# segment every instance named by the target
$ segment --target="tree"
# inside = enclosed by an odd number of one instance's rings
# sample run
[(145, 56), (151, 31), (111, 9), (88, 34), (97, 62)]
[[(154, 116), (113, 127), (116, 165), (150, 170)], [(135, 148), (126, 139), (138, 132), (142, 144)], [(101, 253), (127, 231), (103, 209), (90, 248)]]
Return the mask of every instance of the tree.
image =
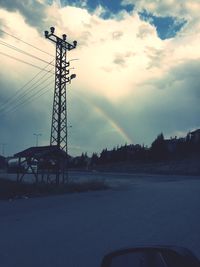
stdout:
[(100, 155), (100, 163), (107, 163), (108, 159), (108, 153), (107, 148), (105, 149), (103, 149)]
[(99, 158), (97, 154), (98, 153), (93, 153), (91, 159), (91, 164), (90, 162), (91, 166), (94, 166), (98, 164)]
[(151, 146), (151, 152), (153, 159), (160, 160), (161, 160), (166, 158), (168, 153), (166, 144), (165, 142), (163, 133), (160, 133), (157, 137), (153, 142)]

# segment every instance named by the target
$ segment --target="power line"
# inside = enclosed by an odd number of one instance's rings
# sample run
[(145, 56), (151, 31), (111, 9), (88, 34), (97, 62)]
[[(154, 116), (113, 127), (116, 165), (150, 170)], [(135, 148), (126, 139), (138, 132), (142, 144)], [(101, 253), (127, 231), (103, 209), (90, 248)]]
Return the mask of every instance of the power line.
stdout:
[[(16, 95), (18, 99), (19, 95), (23, 94), (23, 92), (21, 92), (24, 88), (26, 93), (27, 89), (25, 89), (29, 84), (37, 78), (35, 77), (38, 77), (42, 72), (46, 70), (46, 69), (54, 60), (50, 62), (41, 70), (30, 80), (27, 82), (15, 92), (14, 96), (13, 94), (10, 98), (8, 98), (6, 102), (5, 101), (1, 107), (0, 111), (6, 108), (5, 107), (5, 106), (12, 102), (13, 102), (16, 97)], [(42, 76), (38, 81), (31, 85), (31, 87), (36, 84), (39, 80), (40, 80), (45, 76)], [(46, 74), (47, 76), (48, 71)], [(50, 71), (53, 69), (49, 70)], [(28, 88), (30, 88), (29, 86)]]
[(38, 95), (37, 94), (41, 92), (49, 86), (52, 82), (52, 81), (43, 87), (37, 92), (21, 103), (15, 107), (16, 108), (8, 112), (14, 112), (19, 109), (17, 108), (20, 107), (28, 103), (30, 103), (34, 101), (36, 99), (48, 92), (49, 92), (49, 88), (44, 92), (42, 94)]
[[(19, 107), (23, 106), (27, 103), (30, 103), (42, 96), (48, 92), (49, 92), (49, 87), (46, 91), (42, 92), (43, 90), (51, 84), (51, 82), (49, 83), (45, 86), (39, 90), (34, 94), (32, 95), (27, 99), (26, 99), (22, 102), (17, 105), (13, 108), (5, 112), (10, 113), (12, 113), (19, 109)], [(44, 82), (43, 80), (43, 84), (45, 81), (49, 79), (49, 76), (47, 79), (46, 78)], [(42, 93), (38, 95), (38, 93), (40, 93), (41, 91)], [(38, 87), (37, 85), (36, 89)]]
[(20, 49), (15, 46), (9, 44), (5, 42), (0, 40), (0, 44), (5, 46), (16, 51), (29, 56), (33, 58), (41, 61), (45, 63), (47, 63), (49, 62), (36, 56), (25, 51)]
[[(9, 105), (13, 103), (16, 105), (16, 104), (20, 103), (20, 101), (24, 99), (27, 95), (34, 91), (34, 89), (36, 89), (41, 85), (43, 84), (53, 76), (48, 76), (47, 78), (38, 84), (38, 82), (44, 78), (47, 74), (46, 72), (45, 75), (42, 76), (41, 79), (37, 80), (34, 84), (29, 87), (28, 88), (26, 91), (21, 93), (21, 95), (18, 95), (17, 98), (12, 99), (12, 102), (11, 100)], [(9, 111), (9, 109), (10, 107), (9, 106), (7, 110), (6, 109), (6, 107), (5, 107), (0, 111), (4, 110), (4, 111)], [(14, 108), (12, 107), (10, 108), (12, 109)], [(37, 86), (34, 86), (35, 85)], [(17, 103), (14, 103), (15, 102)]]
[[(49, 76), (44, 80), (40, 83), (38, 85), (38, 82), (42, 80), (47, 74), (46, 72), (42, 77), (40, 77), (42, 78), (37, 81), (30, 87), (24, 92), (25, 93), (20, 96), (18, 96), (16, 100), (20, 98), (20, 100), (22, 99), (28, 94), (39, 86), (41, 85), (52, 77), (53, 76)], [(37, 86), (34, 86), (35, 85)]]
[[(31, 102), (37, 98), (40, 97), (49, 91), (49, 89), (45, 91), (44, 91), (52, 82), (49, 83), (35, 92), (32, 90), (36, 89), (43, 84), (48, 80), (49, 80), (50, 76), (42, 82), (38, 84), (39, 81), (43, 79), (46, 75), (48, 73), (55, 73), (50, 70), (46, 70), (46, 68), (42, 68), (36, 65), (11, 55), (7, 54), (3, 52), (0, 52), (3, 55), (28, 65), (39, 69), (42, 71), (48, 72), (44, 75), (27, 89), (23, 92), (17, 93), (18, 95), (15, 99), (13, 98), (6, 102), (14, 103), (14, 106), (9, 106), (11, 107), (5, 108), (6, 106), (4, 103), (4, 109), (5, 109), (4, 113), (8, 114), (9, 113), (14, 112), (24, 105)], [(16, 51), (32, 57), (43, 62), (50, 64), (54, 66), (51, 62), (48, 62), (38, 57), (19, 48), (15, 46), (0, 40), (0, 44)], [(5, 33), (28, 45), (38, 50), (47, 54), (49, 54), (42, 50), (26, 42), (25, 42), (17, 37), (10, 34), (0, 29), (0, 31)], [(76, 47), (77, 42), (75, 41), (74, 40), (73, 45), (66, 42), (65, 43), (69, 46), (65, 49), (70, 50)], [(70, 78), (68, 78), (64, 77), (65, 82), (69, 81), (74, 78), (75, 78), (75, 75), (71, 75)], [(25, 84), (28, 86), (29, 82)], [(67, 38), (64, 36), (63, 34), (63, 38)], [(69, 75), (69, 72), (65, 73)], [(29, 95), (32, 91), (33, 93)], [(30, 80), (33, 81), (34, 79)], [(26, 86), (22, 87), (25, 88)], [(28, 94), (29, 96), (27, 99)]]
[(39, 51), (49, 55), (53, 57), (55, 57), (53, 55), (35, 46), (25, 41), (24, 41), (18, 37), (15, 36), (1, 29), (0, 28), (1, 33), (2, 31), (3, 33), (8, 35), (16, 39), (17, 40), (22, 42), (25, 43), (25, 44), (30, 46), (33, 47), (33, 48), (38, 50)]
[[(37, 77), (42, 71), (46, 71), (45, 75), (44, 75), (27, 89), (24, 93), (22, 92), (16, 99), (16, 100), (11, 97), (6, 103), (12, 103), (17, 100), (22, 100), (28, 93), (32, 91), (36, 88), (42, 84), (50, 78), (50, 76), (41, 83), (34, 87), (32, 86), (36, 84), (49, 73), (53, 74), (55, 73), (51, 71), (53, 68), (52, 69), (47, 71), (45, 68), (47, 68), (50, 63), (52, 63), (53, 62), (49, 62), (47, 66), (45, 66), (42, 70), (40, 67), (41, 71), (40, 72), (36, 74), (33, 78), (24, 85), (21, 89), (26, 87), (25, 86), (27, 85)], [(34, 100), (39, 97), (43, 95), (49, 91), (49, 89), (38, 96), (36, 95), (39, 93), (45, 89), (45, 88), (51, 84), (51, 81), (50, 83), (38, 91), (34, 94), (28, 97), (30, 98), (26, 99), (22, 102), (18, 102), (17, 105), (16, 105), (10, 109), (6, 110), (5, 104), (4, 105), (1, 109), (0, 111), (4, 113), (8, 113), (16, 111), (20, 106), (25, 104), (33, 101), (29, 101), (33, 98), (33, 100)], [(15, 95), (16, 96), (19, 92), (21, 90), (18, 90)], [(21, 98), (21, 99), (18, 98), (22, 97)], [(2, 54), (4, 54), (3, 52)], [(5, 110), (3, 110), (4, 108)]]
[[(0, 54), (1, 54), (10, 58), (18, 61), (31, 66), (37, 68), (41, 70), (42, 70), (44, 69), (38, 66), (28, 62), (15, 57), (2, 52), (0, 52)], [(44, 71), (49, 72), (49, 71), (44, 70)], [(52, 72), (51, 72), (51, 73), (55, 74)]]
[[(8, 112), (19, 105), (20, 104), (22, 103), (21, 100), (24, 100), (23, 103), (26, 102), (28, 100), (33, 96), (37, 94), (39, 92), (40, 92), (41, 89), (38, 89), (40, 90), (34, 92), (33, 90), (38, 88), (38, 87), (42, 85), (48, 80), (49, 80), (50, 77), (46, 77), (48, 78), (46, 79), (42, 82), (36, 86), (32, 88), (29, 89), (32, 89), (28, 91), (30, 92), (25, 92), (24, 96), (23, 94), (21, 98), (19, 97), (15, 100), (17, 100), (15, 104), (14, 102), (14, 106), (13, 106), (8, 107), (7, 111), (5, 108), (4, 112)], [(26, 95), (30, 93), (35, 93), (28, 96), (29, 97), (25, 99), (24, 98)]]
[[(46, 85), (39, 90), (34, 94), (30, 96), (30, 97), (26, 99), (22, 102), (15, 106), (11, 109), (5, 112), (7, 113), (5, 114), (12, 113), (18, 110), (19, 108), (20, 107), (28, 103), (30, 103), (37, 98), (43, 95), (48, 92), (49, 92), (49, 89), (42, 93), (43, 94), (37, 95), (37, 94), (41, 92), (49, 86), (52, 82), (52, 81)], [(3, 115), (2, 113), (1, 115)]]

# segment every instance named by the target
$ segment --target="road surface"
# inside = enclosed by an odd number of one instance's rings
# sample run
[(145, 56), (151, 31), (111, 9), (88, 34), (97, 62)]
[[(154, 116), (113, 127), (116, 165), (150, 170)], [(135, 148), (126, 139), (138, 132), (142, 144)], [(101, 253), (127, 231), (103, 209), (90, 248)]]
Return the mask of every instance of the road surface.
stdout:
[(65, 267), (98, 267), (104, 254), (113, 250), (125, 247), (131, 247), (139, 245), (158, 244), (185, 246), (190, 249), (200, 258), (200, 177), (153, 176), (122, 174), (93, 174), (73, 173), (74, 179), (83, 179), (83, 177), (91, 179), (104, 179), (114, 187), (109, 190), (96, 192), (78, 193), (56, 196), (8, 201), (0, 201), (0, 266), (7, 267)]

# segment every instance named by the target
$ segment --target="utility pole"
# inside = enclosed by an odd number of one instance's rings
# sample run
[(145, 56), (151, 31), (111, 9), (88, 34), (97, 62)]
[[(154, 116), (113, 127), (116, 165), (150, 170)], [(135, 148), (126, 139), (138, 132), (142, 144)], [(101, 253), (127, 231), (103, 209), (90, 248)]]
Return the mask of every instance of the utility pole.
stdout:
[(67, 60), (67, 56), (66, 54), (67, 52), (77, 47), (77, 41), (73, 41), (73, 44), (71, 44), (66, 41), (67, 37), (64, 33), (62, 39), (54, 34), (56, 28), (52, 27), (50, 29), (51, 32), (45, 31), (45, 37), (50, 40), (56, 44), (56, 51), (55, 74), (55, 85), (53, 105), (52, 119), (51, 132), (50, 145), (57, 145), (61, 149), (67, 152), (67, 117), (66, 94), (66, 84), (71, 82), (72, 79), (77, 76), (73, 73), (69, 78), (69, 70), (67, 70), (70, 64)]
[(41, 133), (36, 134), (35, 132), (33, 135), (36, 136), (36, 147), (38, 147), (38, 142), (39, 136), (43, 136), (42, 135)]
[[(68, 153), (67, 140), (67, 112), (66, 89), (66, 84), (71, 82), (72, 79), (76, 77), (75, 73), (69, 76), (69, 71), (70, 61), (67, 62), (67, 51), (69, 51), (76, 48), (77, 44), (77, 41), (73, 41), (73, 44), (66, 41), (67, 37), (64, 33), (61, 38), (54, 34), (56, 28), (52, 27), (50, 29), (50, 33), (47, 31), (44, 32), (46, 38), (50, 40), (56, 44), (56, 49), (55, 72), (55, 82), (54, 97), (53, 104), (52, 119), (51, 130), (50, 145), (56, 145), (60, 149)], [(56, 176), (59, 184), (59, 170)]]

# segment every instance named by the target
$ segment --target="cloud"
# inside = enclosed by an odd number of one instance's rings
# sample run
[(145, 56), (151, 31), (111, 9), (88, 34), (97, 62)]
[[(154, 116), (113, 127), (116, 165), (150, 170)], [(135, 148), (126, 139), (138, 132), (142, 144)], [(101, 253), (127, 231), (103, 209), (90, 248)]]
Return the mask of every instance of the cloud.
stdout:
[(130, 4), (134, 5), (134, 8), (138, 10), (147, 10), (152, 13), (159, 16), (172, 16), (177, 17), (175, 16), (182, 17), (189, 17), (198, 16), (198, 11), (200, 8), (200, 4), (198, 1), (194, 0), (186, 1), (188, 0), (164, 0), (160, 1), (148, 0), (123, 0), (121, 5), (125, 5)]
[(119, 40), (123, 35), (123, 32), (121, 31), (114, 31), (112, 34), (112, 38), (115, 40)]
[(29, 102), (29, 105), (21, 105), (22, 101), (18, 99), (12, 102), (14, 93), (13, 91), (20, 85), (20, 82), (17, 83), (17, 79), (15, 79), (11, 76), (8, 78), (1, 74), (0, 85), (1, 90), (0, 93), (0, 116), (1, 124), (0, 128), (1, 136), (1, 142), (6, 143), (5, 151), (7, 155), (11, 155), (16, 152), (31, 146), (35, 146), (35, 138), (32, 133), (40, 132), (44, 135), (40, 138), (40, 145), (44, 145), (49, 143), (49, 139), (50, 127), (49, 123), (50, 119), (50, 113), (48, 113), (46, 109), (51, 107), (44, 97), (37, 99), (33, 102)]
[(191, 1), (183, 0), (164, 0), (160, 1), (148, 0), (123, 0), (121, 5), (128, 5), (132, 4), (133, 5), (135, 10), (139, 12), (146, 10), (147, 11), (156, 16), (167, 17), (173, 17), (178, 19), (187, 21), (182, 30), (185, 32), (193, 32), (196, 30), (200, 31), (199, 30), (200, 26), (200, 20), (199, 16), (200, 8), (200, 2), (195, 0), (189, 0)]
[[(59, 36), (66, 32), (69, 41), (78, 40), (78, 48), (67, 53), (68, 59), (80, 59), (71, 63), (71, 73), (75, 72), (78, 76), (67, 89), (69, 122), (73, 126), (69, 133), (69, 141), (70, 153), (75, 154), (84, 151), (99, 151), (105, 147), (111, 147), (129, 142), (150, 144), (158, 133), (162, 131), (169, 135), (177, 132), (183, 132), (198, 126), (199, 100), (199, 69), (200, 51), (198, 39), (199, 31), (196, 22), (195, 33), (189, 33), (186, 27), (176, 37), (165, 40), (160, 39), (154, 26), (147, 21), (142, 21), (137, 12), (145, 6), (153, 13), (164, 16), (170, 12), (170, 6), (164, 11), (163, 6), (155, 5), (150, 1), (128, 1), (137, 4), (137, 10), (130, 14), (122, 12), (104, 20), (98, 12), (91, 13), (84, 7), (80, 8), (73, 6), (60, 7), (55, 3), (46, 7), (43, 1), (37, 2), (37, 7), (41, 6), (41, 11), (36, 9), (39, 19), (35, 21), (36, 15), (28, 19), (28, 15), (34, 6), (33, 2), (29, 2), (25, 8), (22, 1), (15, 1), (9, 8), (6, 3), (1, 1), (0, 18), (2, 29), (37, 47), (54, 55), (56, 46), (42, 36), (43, 31), (54, 25)], [(15, 142), (19, 144), (9, 151), (18, 150), (22, 147), (34, 144), (33, 132), (42, 132), (41, 144), (48, 144), (49, 140), (54, 83), (53, 81), (48, 93), (13, 113), (8, 114), (3, 120), (1, 127), (2, 138), (4, 142)], [(1, 86), (0, 101), (4, 102), (6, 98), (12, 95), (40, 70), (1, 55), (2, 67), (1, 72)], [(25, 44), (5, 34), (2, 40), (50, 62), (52, 57)], [(46, 64), (1, 45), (0, 51), (22, 59), (43, 68)], [(192, 12), (187, 5), (188, 19)], [(173, 9), (170, 15), (175, 16)], [(176, 16), (182, 12), (178, 10)]]
[[(141, 73), (145, 68), (146, 63), (149, 61), (148, 57), (144, 54), (145, 47), (154, 45), (154, 47), (158, 49), (162, 47), (162, 43), (157, 35), (155, 27), (146, 22), (140, 20), (139, 16), (137, 14), (131, 15), (126, 14), (122, 20), (111, 19), (105, 20), (95, 15), (91, 15), (84, 10), (72, 7), (66, 7), (59, 11), (60, 13), (59, 17), (62, 18), (62, 31), (67, 31), (71, 37), (71, 39), (77, 39), (81, 45), (72, 54), (76, 53), (76, 57), (81, 59), (77, 64), (78, 87), (81, 87), (88, 91), (94, 92), (109, 98), (110, 102), (117, 100), (128, 91), (133, 90), (132, 83), (132, 74), (134, 73), (135, 77), (134, 81), (137, 82), (141, 76), (142, 77)], [(143, 39), (137, 37), (139, 31), (141, 33), (141, 27), (150, 32), (143, 37)], [(127, 65), (127, 69), (119, 68), (119, 64)], [(77, 18), (75, 25), (70, 18), (72, 17)]]
[[(4, 22), (1, 18), (0, 20), (0, 28), (3, 28), (4, 26)], [(3, 32), (0, 31), (0, 37), (4, 36), (3, 35)]]
[(161, 67), (163, 63), (163, 59), (165, 58), (165, 50), (163, 49), (156, 49), (153, 47), (147, 47), (146, 50), (146, 54), (149, 59), (149, 63), (147, 67), (147, 69), (150, 69), (156, 67), (154, 68), (158, 68)]
[(181, 91), (182, 90), (183, 95), (187, 95), (188, 100), (192, 99), (196, 102), (198, 102), (200, 97), (200, 86), (199, 88), (200, 82), (200, 58), (188, 61), (183, 63), (171, 70), (171, 75), (173, 75), (173, 79), (175, 83), (179, 84), (175, 86)]
[(42, 1), (36, 0), (28, 0), (30, 1), (22, 0), (14, 0), (16, 1), (8, 0), (1, 0), (0, 3), (0, 7), (12, 12), (18, 12), (23, 16), (25, 20), (28, 24), (37, 28), (40, 30), (43, 25), (45, 25), (46, 16), (45, 9), (45, 5)]
[(145, 24), (143, 24), (139, 26), (138, 30), (137, 37), (141, 39), (145, 39), (147, 37), (152, 35), (153, 33), (154, 35), (154, 29), (149, 27), (149, 25)]
[[(126, 101), (127, 114), (132, 114), (132, 123), (135, 127), (134, 129), (136, 140), (142, 135), (142, 138), (145, 143), (150, 143), (152, 140), (152, 136), (156, 136), (157, 133), (162, 132), (167, 136), (172, 136), (177, 135), (177, 132), (186, 132), (199, 127), (199, 120), (198, 115), (200, 111), (199, 103), (200, 91), (199, 87), (200, 81), (200, 73), (199, 69), (200, 65), (200, 59), (196, 60), (189, 60), (172, 68), (161, 77), (151, 80), (146, 83), (140, 84), (140, 93), (139, 89)], [(131, 104), (133, 98), (138, 99), (132, 106)]]
[(120, 53), (115, 55), (113, 62), (115, 64), (120, 66), (118, 67), (126, 67), (126, 61), (131, 57), (135, 55), (135, 54), (131, 52), (128, 52), (124, 53), (120, 54)]

